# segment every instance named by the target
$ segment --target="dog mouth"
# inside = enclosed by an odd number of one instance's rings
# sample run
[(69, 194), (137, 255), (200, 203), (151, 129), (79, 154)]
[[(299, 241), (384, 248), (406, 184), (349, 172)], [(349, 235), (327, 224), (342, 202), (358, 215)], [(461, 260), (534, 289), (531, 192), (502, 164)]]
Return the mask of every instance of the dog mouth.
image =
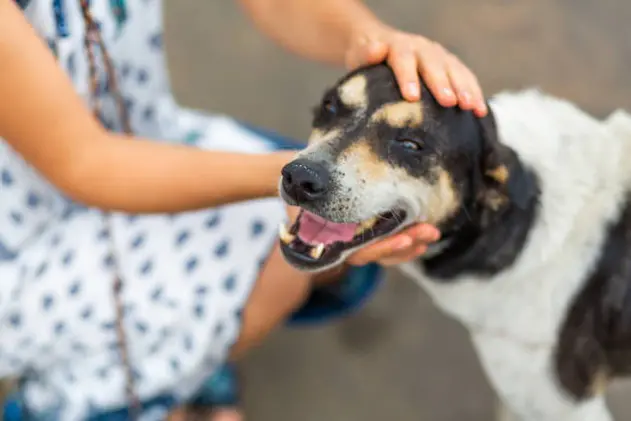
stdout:
[(290, 264), (303, 269), (317, 269), (334, 264), (341, 258), (344, 252), (358, 248), (370, 242), (393, 232), (403, 224), (406, 214), (404, 210), (395, 210), (383, 213), (366, 220), (355, 223), (335, 223), (307, 210), (302, 209), (294, 224), (289, 228), (284, 224), (280, 224), (279, 235), (282, 252)]

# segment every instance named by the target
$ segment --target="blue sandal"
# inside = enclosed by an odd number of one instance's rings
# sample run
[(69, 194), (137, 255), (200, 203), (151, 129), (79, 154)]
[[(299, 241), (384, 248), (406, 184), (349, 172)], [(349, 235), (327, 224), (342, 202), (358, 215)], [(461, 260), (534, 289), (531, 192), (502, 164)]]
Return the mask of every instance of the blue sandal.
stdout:
[(346, 274), (345, 278), (338, 282), (333, 284), (314, 288), (305, 304), (291, 316), (287, 323), (290, 326), (299, 326), (320, 324), (349, 315), (360, 308), (374, 293), (384, 277), (383, 268), (375, 263), (364, 266), (350, 268)]
[(236, 408), (240, 406), (240, 394), (238, 373), (235, 365), (231, 363), (226, 363), (215, 372), (202, 386), (195, 396), (189, 401), (188, 406), (195, 408), (206, 408), (210, 410), (217, 408)]
[(22, 402), (19, 396), (17, 396), (17, 393), (15, 393), (6, 398), (3, 407), (3, 421), (24, 421), (23, 413)]

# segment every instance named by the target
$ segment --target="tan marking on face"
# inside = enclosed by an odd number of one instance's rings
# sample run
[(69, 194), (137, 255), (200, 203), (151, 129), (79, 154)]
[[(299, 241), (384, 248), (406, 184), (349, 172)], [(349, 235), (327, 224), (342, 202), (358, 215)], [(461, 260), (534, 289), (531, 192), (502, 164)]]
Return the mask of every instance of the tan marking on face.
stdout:
[(367, 183), (376, 182), (388, 176), (389, 165), (376, 155), (368, 144), (366, 140), (358, 140), (341, 153), (338, 159), (341, 162), (345, 162), (345, 165), (354, 169)]
[(423, 121), (423, 112), (421, 102), (414, 102), (402, 101), (400, 102), (387, 104), (378, 109), (371, 117), (371, 122), (383, 122), (393, 127), (400, 128), (406, 127), (408, 126), (417, 127), (421, 125)]
[(460, 199), (451, 176), (447, 171), (440, 167), (436, 167), (434, 171), (438, 176), (436, 181), (430, 185), (431, 191), (431, 195), (423, 210), (426, 221), (431, 224), (437, 224), (443, 222), (449, 217), (455, 214), (461, 205)]
[(396, 178), (396, 184), (398, 189), (402, 189), (412, 192), (410, 196), (417, 196), (420, 202), (421, 222), (433, 224), (438, 224), (455, 214), (461, 205), (459, 196), (452, 178), (450, 174), (441, 167), (437, 165), (431, 170), (436, 176), (434, 180), (430, 182), (428, 179), (411, 177), (405, 170), (398, 168), (395, 169), (387, 176)]
[(367, 81), (365, 75), (356, 75), (348, 80), (340, 86), (338, 88), (338, 94), (342, 102), (350, 108), (366, 108), (368, 103), (367, 89)]
[(448, 172), (438, 165), (432, 170), (436, 176), (432, 182), (426, 179), (413, 177), (404, 169), (392, 166), (375, 154), (366, 140), (359, 140), (353, 144), (342, 153), (338, 159), (338, 165), (356, 173), (354, 177), (363, 180), (366, 184), (366, 189), (369, 193), (371, 184), (376, 186), (380, 183), (392, 183), (398, 191), (409, 193), (410, 196), (418, 197), (421, 202), (421, 210), (424, 221), (435, 224), (442, 222), (454, 214), (461, 207), (460, 198), (452, 178)]
[(505, 165), (501, 165), (497, 167), (486, 171), (486, 175), (492, 178), (501, 184), (505, 184), (507, 181), (509, 177), (509, 172), (506, 166)]
[(336, 129), (326, 132), (319, 129), (314, 129), (311, 133), (308, 142), (309, 145), (330, 141), (340, 136), (340, 130)]

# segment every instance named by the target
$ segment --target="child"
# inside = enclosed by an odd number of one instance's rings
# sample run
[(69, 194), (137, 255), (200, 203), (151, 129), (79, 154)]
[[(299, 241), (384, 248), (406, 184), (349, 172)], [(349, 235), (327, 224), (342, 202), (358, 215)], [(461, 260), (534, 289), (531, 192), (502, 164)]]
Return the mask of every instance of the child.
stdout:
[[(37, 420), (126, 419), (139, 414), (143, 420), (164, 419), (168, 410), (188, 403), (213, 404), (212, 381), (206, 380), (230, 358), (239, 356), (292, 314), (294, 322), (320, 320), (338, 316), (361, 304), (380, 278), (379, 266), (401, 262), (422, 254), (427, 243), (439, 238), (435, 228), (419, 225), (370, 247), (349, 258), (350, 270), (313, 277), (285, 265), (275, 244), (277, 225), (286, 219), (286, 211), (275, 195), (281, 167), (292, 158), (294, 144), (220, 115), (207, 115), (178, 106), (171, 95), (162, 49), (161, 3), (157, 0), (0, 0), (0, 99), (0, 296), (0, 376), (20, 379), (16, 398), (7, 408), (9, 414)], [(486, 112), (477, 80), (461, 61), (424, 37), (400, 32), (380, 22), (358, 0), (242, 0), (242, 5), (262, 31), (292, 51), (312, 59), (355, 67), (387, 60), (395, 72), (406, 100), (419, 100), (419, 72), (443, 105), (474, 109), (479, 116)], [(215, 421), (238, 415), (219, 410), (211, 415)]]

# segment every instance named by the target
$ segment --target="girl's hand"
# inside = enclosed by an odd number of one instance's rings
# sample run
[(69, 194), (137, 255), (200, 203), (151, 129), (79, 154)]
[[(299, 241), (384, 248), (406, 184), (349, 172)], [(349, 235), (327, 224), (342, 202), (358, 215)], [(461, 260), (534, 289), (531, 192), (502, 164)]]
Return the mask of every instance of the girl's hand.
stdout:
[(428, 224), (417, 224), (392, 236), (382, 239), (356, 252), (347, 259), (347, 263), (356, 266), (364, 265), (375, 261), (383, 266), (391, 266), (410, 261), (422, 255), (426, 252), (428, 245), (436, 241), (440, 238), (440, 233), (438, 229)]
[(410, 101), (419, 101), (420, 95), (419, 73), (439, 103), (446, 107), (458, 105), (465, 110), (472, 110), (478, 117), (486, 116), (487, 109), (482, 92), (476, 77), (459, 59), (437, 43), (419, 35), (403, 32), (384, 26), (380, 26), (369, 30), (359, 31), (351, 37), (351, 42), (346, 54), (346, 65), (351, 69), (386, 61), (393, 70), (404, 98)]
[[(393, 70), (404, 98), (410, 101), (418, 101), (421, 96), (419, 74), (439, 103), (446, 107), (458, 105), (465, 110), (471, 110), (479, 117), (485, 116), (488, 111), (477, 77), (458, 58), (446, 50), (441, 45), (422, 36), (403, 32), (384, 26), (379, 26), (366, 31), (358, 31), (352, 39), (346, 54), (346, 65), (352, 69), (366, 65), (375, 64), (386, 61)], [(348, 263), (354, 265), (362, 265), (372, 262), (377, 262), (385, 266), (394, 265), (412, 260), (424, 254), (429, 244), (440, 239), (440, 232), (436, 227), (426, 224), (417, 224), (399, 233), (381, 240), (357, 252), (348, 259)]]

